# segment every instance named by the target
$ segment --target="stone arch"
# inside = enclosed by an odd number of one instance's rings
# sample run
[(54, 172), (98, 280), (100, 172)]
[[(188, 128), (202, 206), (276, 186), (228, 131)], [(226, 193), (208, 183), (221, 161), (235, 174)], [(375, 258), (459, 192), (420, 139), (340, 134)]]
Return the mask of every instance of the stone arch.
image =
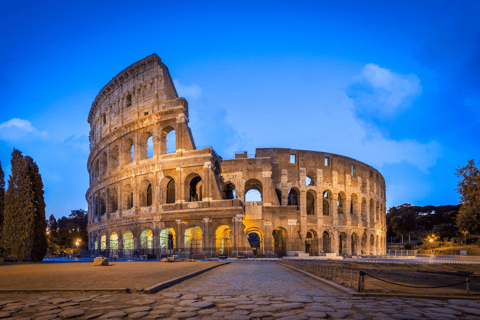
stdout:
[(359, 239), (356, 233), (354, 231), (351, 236), (351, 254), (354, 255), (358, 255), (359, 249)]
[(263, 243), (263, 234), (261, 230), (255, 227), (251, 227), (244, 232), (247, 236), (247, 241), (248, 241), (251, 248), (255, 256), (258, 252), (262, 254), (264, 252)]
[(203, 237), (202, 228), (198, 226), (193, 226), (191, 227), (190, 227), (185, 230), (184, 239), (185, 248), (190, 251), (191, 255), (195, 254), (199, 254), (203, 252)]
[(126, 164), (132, 163), (135, 159), (135, 155), (134, 148), (135, 150), (134, 141), (131, 139), (133, 138), (126, 138), (124, 142), (124, 145), (123, 152), (122, 152), (125, 163)]
[(351, 194), (350, 205), (350, 213), (358, 216), (358, 196), (354, 193)]
[(124, 232), (122, 236), (123, 242), (123, 249), (126, 250), (133, 250), (134, 248), (134, 240), (133, 233), (130, 231), (128, 230)]
[(230, 238), (231, 234), (231, 230), (230, 226), (226, 225), (222, 225), (218, 227), (217, 227), (215, 231), (215, 244), (216, 252), (217, 256), (223, 254), (229, 255), (230, 253), (230, 247), (231, 243)]
[(165, 228), (161, 230), (160, 235), (160, 247), (163, 249), (168, 249), (168, 235), (171, 234), (172, 236), (173, 243), (172, 244), (173, 248), (172, 251), (175, 247), (176, 243), (176, 234), (174, 228)]
[(323, 245), (323, 252), (326, 253), (330, 253), (332, 252), (331, 245), (331, 237), (329, 233), (330, 232), (324, 231), (322, 235)]
[(160, 203), (163, 204), (171, 204), (176, 202), (175, 185), (176, 184), (174, 179), (170, 176), (166, 176), (161, 179), (160, 184), (161, 196)]
[(369, 242), (370, 246), (370, 255), (375, 255), (375, 238), (373, 234), (370, 234), (370, 238)]
[(363, 197), (361, 201), (361, 220), (363, 221), (367, 221), (367, 200)]
[[(153, 135), (151, 131), (144, 131), (140, 136), (140, 138), (137, 144), (139, 157), (141, 159), (153, 158)], [(150, 151), (149, 148), (149, 142), (150, 144)]]
[(172, 126), (168, 126), (164, 128), (163, 128), (161, 136), (161, 142), (162, 146), (161, 148), (162, 152), (160, 153), (165, 154), (175, 153), (177, 148), (177, 142), (176, 131), (174, 127)]
[[(262, 201), (263, 199), (263, 186), (261, 182), (259, 180), (255, 179), (249, 179), (245, 184), (245, 202), (252, 201)], [(254, 192), (250, 191), (253, 190), (257, 190), (260, 195), (260, 200), (251, 200), (253, 197), (253, 199), (257, 199), (258, 195)]]
[(106, 213), (106, 196), (105, 192), (101, 192), (100, 195), (100, 199), (99, 206), (100, 206), (99, 210), (100, 216), (104, 216)]
[(347, 241), (347, 236), (345, 232), (341, 232), (339, 235), (338, 239), (339, 243), (339, 251), (340, 255), (344, 255), (348, 254)]
[(287, 243), (286, 245), (287, 239), (287, 232), (284, 228), (280, 227), (274, 229), (272, 233), (274, 240), (274, 252), (280, 257), (286, 255), (287, 247)]
[(316, 185), (315, 180), (316, 182), (316, 173), (313, 171), (309, 171), (306, 176), (305, 183), (306, 186), (314, 186)]
[(337, 204), (337, 210), (338, 214), (342, 214), (346, 213), (346, 196), (344, 192), (342, 191), (338, 193)]
[(94, 166), (94, 180), (96, 181), (98, 180), (100, 175), (99, 176), (99, 172), (100, 164), (99, 159), (97, 159)]
[(316, 255), (318, 255), (318, 250), (317, 233), (313, 230), (309, 230), (308, 232), (307, 230), (305, 241), (305, 253), (308, 253), (313, 256)]
[(332, 197), (332, 192), (329, 190), (325, 190), (323, 193), (323, 215), (330, 215), (330, 205)]
[(114, 230), (110, 235), (110, 249), (113, 250), (118, 250), (118, 235)]
[(372, 199), (370, 199), (369, 205), (369, 209), (370, 223), (373, 224), (374, 224), (375, 220), (375, 215), (374, 200)]
[(107, 249), (106, 245), (107, 241), (107, 235), (104, 233), (103, 233), (100, 238), (100, 248), (101, 250), (105, 250)]
[(313, 190), (309, 190), (307, 191), (306, 200), (306, 205), (307, 215), (314, 215), (316, 212), (315, 204), (316, 202), (316, 192)]
[(375, 211), (375, 220), (376, 222), (380, 222), (380, 205), (378, 201), (376, 202)]
[(100, 175), (102, 176), (106, 174), (108, 170), (108, 161), (107, 152), (105, 151), (101, 153), (100, 160)]
[(140, 247), (143, 249), (153, 249), (153, 234), (152, 230), (148, 229), (144, 230), (143, 230), (140, 235)]
[(116, 187), (111, 187), (109, 190), (109, 205), (110, 203), (109, 213), (112, 213), (117, 211), (118, 209), (118, 191)]
[(296, 188), (292, 188), (289, 190), (288, 197), (288, 205), (291, 206), (295, 206), (297, 207), (297, 211), (300, 210), (300, 193), (298, 189)]
[(153, 195), (153, 188), (151, 183), (150, 180), (145, 179), (140, 183), (139, 188), (139, 193), (140, 197), (139, 201), (139, 205), (143, 207), (152, 205)]
[(235, 185), (231, 182), (229, 181), (224, 184), (222, 192), (222, 199), (226, 199), (227, 200), (232, 199), (236, 199), (236, 190)]
[(112, 169), (116, 169), (119, 165), (120, 154), (119, 153), (119, 146), (115, 144), (115, 145), (112, 146), (109, 153), (109, 160), (110, 166)]
[(134, 204), (133, 188), (132, 188), (130, 184), (128, 184), (124, 186), (123, 191), (123, 209), (126, 210), (133, 208)]
[(196, 173), (190, 173), (185, 179), (185, 191), (186, 201), (194, 202), (195, 201), (202, 201), (202, 179), (200, 175)]

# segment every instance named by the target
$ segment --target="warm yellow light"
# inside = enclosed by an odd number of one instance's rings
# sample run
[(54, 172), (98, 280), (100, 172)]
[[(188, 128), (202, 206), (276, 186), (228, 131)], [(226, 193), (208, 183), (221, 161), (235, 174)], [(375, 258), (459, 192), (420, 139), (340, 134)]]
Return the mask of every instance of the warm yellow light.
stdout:
[(78, 240), (76, 243), (77, 247), (79, 244)]
[(50, 234), (50, 231), (45, 232), (48, 234)]
[(429, 239), (430, 242), (433, 242), (433, 239)]

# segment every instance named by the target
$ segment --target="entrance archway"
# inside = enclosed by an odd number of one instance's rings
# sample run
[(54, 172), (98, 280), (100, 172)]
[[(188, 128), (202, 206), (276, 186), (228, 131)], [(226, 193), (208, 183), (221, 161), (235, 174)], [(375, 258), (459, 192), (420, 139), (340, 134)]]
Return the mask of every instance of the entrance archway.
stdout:
[(313, 256), (317, 255), (318, 249), (318, 244), (316, 232), (312, 230), (311, 230), (307, 232), (307, 233), (305, 241), (305, 253), (309, 253), (312, 257)]
[(331, 239), (329, 233), (325, 231), (322, 236), (323, 244), (323, 252), (326, 253), (331, 253)]
[(246, 232), (247, 234), (247, 239), (249, 243), (253, 253), (255, 256), (262, 255), (264, 254), (264, 250), (263, 237), (261, 231), (255, 228), (252, 229), (254, 230), (251, 229)]
[(172, 238), (171, 249), (171, 250), (175, 250), (176, 238), (175, 230), (172, 228), (165, 228), (167, 229), (162, 229), (160, 233), (160, 246), (163, 252), (164, 251), (165, 251), (169, 253), (174, 253), (170, 251), (168, 239), (170, 234)]
[(185, 248), (188, 252), (189, 249), (189, 254), (191, 255), (198, 254), (202, 254), (203, 252), (202, 248), (203, 240), (202, 242), (203, 237), (202, 230), (199, 226), (194, 226), (196, 227), (191, 227), (185, 230), (185, 235), (184, 240)]

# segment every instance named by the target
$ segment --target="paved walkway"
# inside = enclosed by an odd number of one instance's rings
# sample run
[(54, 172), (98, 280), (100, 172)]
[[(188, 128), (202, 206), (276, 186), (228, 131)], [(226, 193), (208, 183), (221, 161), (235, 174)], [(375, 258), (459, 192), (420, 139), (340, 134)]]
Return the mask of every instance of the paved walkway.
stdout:
[(37, 294), (0, 294), (0, 318), (33, 319), (43, 320), (58, 319), (128, 319), (290, 319), (422, 319), (480, 319), (480, 301), (451, 299), (447, 301), (420, 299), (353, 298), (301, 274), (271, 262), (239, 262), (220, 267), (155, 294), (149, 295), (139, 293), (129, 294), (87, 294), (83, 293)]

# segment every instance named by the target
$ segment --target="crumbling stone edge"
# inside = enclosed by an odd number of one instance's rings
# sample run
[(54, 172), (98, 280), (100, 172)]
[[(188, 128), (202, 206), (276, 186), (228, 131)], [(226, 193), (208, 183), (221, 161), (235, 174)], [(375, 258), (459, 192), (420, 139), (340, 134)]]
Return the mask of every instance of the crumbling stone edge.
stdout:
[(143, 292), (149, 294), (153, 294), (161, 290), (172, 286), (183, 281), (191, 278), (218, 267), (230, 264), (230, 262), (226, 262), (221, 264), (220, 264), (209, 267), (189, 274), (170, 280), (160, 283), (154, 285), (150, 287), (143, 290)]
[(16, 292), (23, 293), (33, 293), (54, 292), (128, 292), (131, 290), (127, 288), (112, 288), (108, 289), (102, 288), (95, 288), (93, 289), (0, 289), (0, 293), (12, 293)]

